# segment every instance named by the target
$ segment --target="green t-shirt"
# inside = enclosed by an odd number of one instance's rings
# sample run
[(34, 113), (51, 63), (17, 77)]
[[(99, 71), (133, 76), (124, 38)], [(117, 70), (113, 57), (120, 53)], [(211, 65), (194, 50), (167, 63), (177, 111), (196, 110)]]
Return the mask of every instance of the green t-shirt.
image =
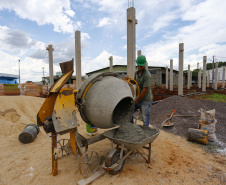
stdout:
[(148, 70), (144, 69), (141, 75), (142, 76), (138, 76), (138, 71), (135, 72), (134, 78), (137, 82), (139, 86), (140, 90), (140, 94), (142, 92), (143, 88), (144, 87), (148, 87), (148, 89), (147, 94), (140, 100), (143, 101), (152, 101), (153, 99), (153, 97), (151, 87), (151, 75)]

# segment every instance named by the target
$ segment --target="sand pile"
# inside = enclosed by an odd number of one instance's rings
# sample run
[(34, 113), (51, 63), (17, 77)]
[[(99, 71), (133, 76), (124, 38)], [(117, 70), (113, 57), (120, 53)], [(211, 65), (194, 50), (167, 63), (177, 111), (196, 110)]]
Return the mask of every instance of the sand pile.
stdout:
[[(7, 135), (3, 130), (0, 131), (0, 144), (1, 148), (0, 157), (0, 185), (6, 185), (11, 184), (22, 185), (26, 184), (39, 185), (47, 184), (51, 185), (76, 184), (76, 182), (84, 178), (79, 171), (79, 157), (72, 154), (63, 158), (58, 161), (58, 168), (59, 172), (57, 176), (53, 177), (51, 173), (51, 138), (46, 135), (42, 128), (34, 141), (29, 144), (23, 144), (19, 142), (18, 137), (24, 126), (30, 123), (36, 123), (36, 116), (44, 100), (43, 98), (27, 97), (20, 96), (16, 97), (10, 97), (4, 96), (0, 98), (1, 105), (0, 109), (1, 113), (0, 126), (1, 129), (8, 130), (5, 127), (9, 128)], [(206, 153), (200, 145), (187, 142), (185, 139), (163, 131), (152, 144), (151, 165), (147, 166), (143, 158), (139, 155), (135, 155), (129, 156), (125, 162), (124, 168), (120, 174), (114, 176), (107, 174), (94, 182), (93, 185), (106, 184), (104, 185), (121, 184), (145, 185), (150, 184), (226, 184), (226, 161), (225, 157), (213, 154)], [(107, 156), (112, 143), (107, 139), (105, 139), (89, 146), (89, 151), (94, 151), (98, 152), (99, 156)], [(76, 112), (79, 126), (78, 132), (87, 138), (85, 124), (82, 120), (77, 110)], [(62, 136), (58, 136), (58, 139), (65, 138), (69, 138), (69, 133)], [(104, 132), (100, 128), (98, 132)], [(139, 120), (138, 124), (143, 124)]]
[(36, 115), (41, 106), (44, 101), (44, 99), (39, 98), (35, 97), (23, 96), (13, 96), (9, 97), (5, 96), (1, 96), (0, 99), (1, 104), (0, 109), (0, 135), (5, 136), (9, 136), (17, 133), (23, 131), (24, 127), (28, 124), (31, 123), (35, 123), (36, 125), (36, 118), (35, 113)]

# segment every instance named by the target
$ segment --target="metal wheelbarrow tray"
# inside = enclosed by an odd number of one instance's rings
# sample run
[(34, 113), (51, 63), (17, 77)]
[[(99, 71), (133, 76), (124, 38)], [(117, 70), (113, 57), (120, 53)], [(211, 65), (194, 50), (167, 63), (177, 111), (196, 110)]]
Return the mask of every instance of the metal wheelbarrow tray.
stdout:
[(104, 132), (104, 136), (106, 137), (114, 143), (118, 145), (123, 145), (123, 143), (125, 147), (130, 150), (136, 150), (143, 147), (144, 146), (151, 143), (156, 139), (160, 132), (161, 131), (157, 128), (152, 128), (139, 125), (144, 132), (147, 137), (140, 142), (133, 143), (131, 142), (119, 139), (114, 138), (117, 131), (119, 129), (117, 128), (107, 131)]

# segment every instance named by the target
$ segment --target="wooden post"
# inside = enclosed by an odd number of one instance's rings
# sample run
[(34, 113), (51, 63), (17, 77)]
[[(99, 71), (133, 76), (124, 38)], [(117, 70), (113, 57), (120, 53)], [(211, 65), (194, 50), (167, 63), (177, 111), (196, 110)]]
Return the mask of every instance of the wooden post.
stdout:
[(51, 135), (52, 139), (52, 175), (55, 176), (58, 174), (58, 163), (57, 156), (55, 152), (55, 151), (57, 147), (57, 134), (56, 132), (52, 132), (52, 137)]
[(77, 147), (75, 137), (75, 132), (77, 128), (75, 128), (75, 130), (74, 128), (72, 132), (70, 132), (70, 144), (72, 148), (72, 150), (76, 156), (78, 150)]

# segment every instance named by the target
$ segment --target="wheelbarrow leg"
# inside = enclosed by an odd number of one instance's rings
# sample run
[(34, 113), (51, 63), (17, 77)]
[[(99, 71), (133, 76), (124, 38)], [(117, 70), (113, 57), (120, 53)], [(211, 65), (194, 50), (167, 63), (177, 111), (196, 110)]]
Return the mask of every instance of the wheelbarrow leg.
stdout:
[(150, 162), (151, 158), (151, 143), (149, 143), (149, 148), (148, 146), (149, 151), (148, 158), (148, 162)]

